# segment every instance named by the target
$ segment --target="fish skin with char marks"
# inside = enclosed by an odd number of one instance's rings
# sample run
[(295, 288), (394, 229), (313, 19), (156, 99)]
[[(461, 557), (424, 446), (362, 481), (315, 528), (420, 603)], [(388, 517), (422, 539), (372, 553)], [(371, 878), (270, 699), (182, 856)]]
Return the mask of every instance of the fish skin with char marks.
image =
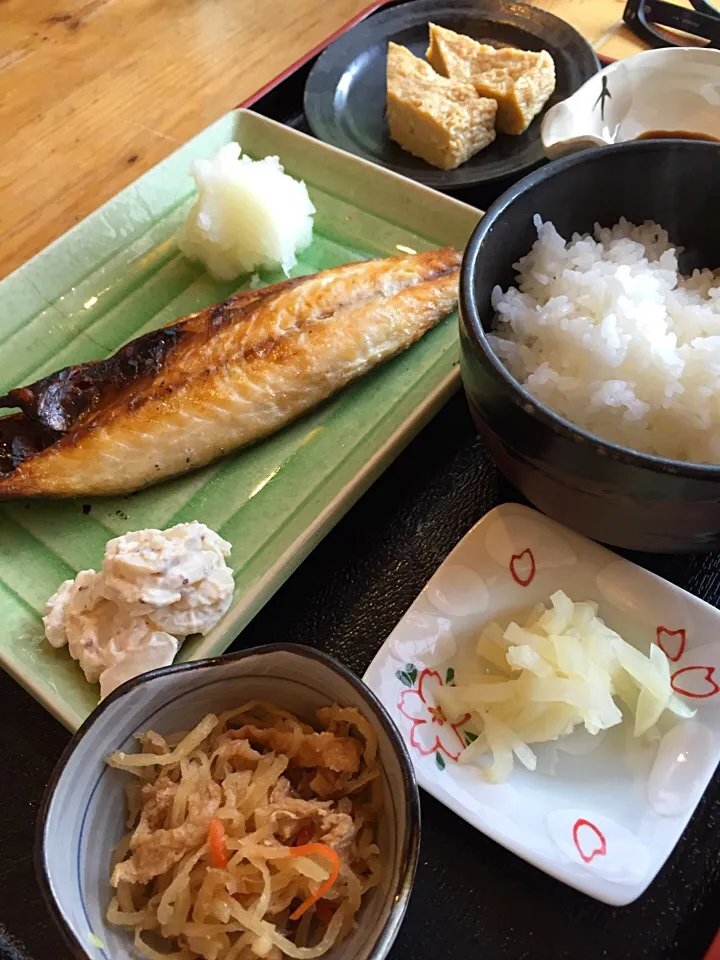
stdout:
[(68, 497), (125, 494), (198, 468), (280, 429), (377, 365), (407, 348), (456, 307), (460, 254), (450, 247), (421, 253), (349, 264), (240, 294), (133, 340), (107, 359), (66, 368), (0, 397), (0, 406), (22, 411), (0, 418), (0, 500), (22, 497)]

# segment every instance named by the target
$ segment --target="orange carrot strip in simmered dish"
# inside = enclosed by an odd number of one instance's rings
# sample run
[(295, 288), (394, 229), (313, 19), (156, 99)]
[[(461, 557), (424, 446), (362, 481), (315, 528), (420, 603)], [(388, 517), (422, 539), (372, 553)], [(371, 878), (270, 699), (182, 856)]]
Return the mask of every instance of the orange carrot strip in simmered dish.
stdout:
[(217, 818), (212, 818), (209, 824), (208, 833), (208, 839), (211, 865), (216, 868), (227, 868), (228, 860), (226, 841), (226, 834), (224, 826), (221, 820)]
[(315, 854), (323, 857), (331, 863), (331, 872), (327, 879), (318, 887), (317, 891), (306, 899), (290, 916), (290, 920), (297, 920), (315, 903), (323, 897), (330, 889), (338, 878), (340, 869), (340, 860), (336, 851), (327, 844), (317, 842), (289, 848), (290, 856), (302, 856)]

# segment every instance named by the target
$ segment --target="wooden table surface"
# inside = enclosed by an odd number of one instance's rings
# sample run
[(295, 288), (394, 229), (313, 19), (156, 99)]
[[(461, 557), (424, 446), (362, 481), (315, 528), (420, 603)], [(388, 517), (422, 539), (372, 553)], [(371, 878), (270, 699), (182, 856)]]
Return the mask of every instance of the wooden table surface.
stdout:
[[(0, 278), (14, 269), (180, 145), (263, 86), (368, 7), (371, 0), (0, 0)], [(570, 22), (603, 54), (619, 58), (643, 48), (620, 22), (625, 0), (537, 0), (537, 4)]]

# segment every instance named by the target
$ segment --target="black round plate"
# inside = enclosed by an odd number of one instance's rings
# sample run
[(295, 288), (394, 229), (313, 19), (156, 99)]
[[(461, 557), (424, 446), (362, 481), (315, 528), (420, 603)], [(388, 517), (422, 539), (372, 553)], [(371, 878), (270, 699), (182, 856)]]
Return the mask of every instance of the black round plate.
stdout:
[(408, 47), (416, 55), (424, 58), (429, 39), (428, 22), (433, 22), (494, 46), (513, 46), (528, 50), (547, 50), (555, 60), (557, 86), (546, 107), (569, 97), (600, 68), (596, 56), (586, 40), (564, 21), (544, 11), (513, 0), (412, 0), (369, 17), (348, 31), (324, 51), (312, 69), (305, 88), (305, 112), (312, 131), (320, 139), (438, 189), (450, 190), (522, 174), (545, 159), (540, 136), (541, 113), (522, 136), (499, 135), (493, 144), (454, 170), (441, 171), (404, 151), (389, 138), (385, 111), (387, 47), (389, 40)]

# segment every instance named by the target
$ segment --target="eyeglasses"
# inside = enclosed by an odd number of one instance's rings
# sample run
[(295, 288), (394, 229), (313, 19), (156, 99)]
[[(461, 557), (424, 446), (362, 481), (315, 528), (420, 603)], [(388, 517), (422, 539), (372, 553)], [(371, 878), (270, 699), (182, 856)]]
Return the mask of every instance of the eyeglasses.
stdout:
[(668, 27), (708, 41), (708, 46), (720, 48), (720, 9), (708, 0), (690, 0), (693, 10), (662, 0), (628, 0), (623, 15), (624, 22), (638, 37), (654, 47), (678, 47), (685, 46), (681, 38), (674, 40), (656, 28), (659, 26)]

